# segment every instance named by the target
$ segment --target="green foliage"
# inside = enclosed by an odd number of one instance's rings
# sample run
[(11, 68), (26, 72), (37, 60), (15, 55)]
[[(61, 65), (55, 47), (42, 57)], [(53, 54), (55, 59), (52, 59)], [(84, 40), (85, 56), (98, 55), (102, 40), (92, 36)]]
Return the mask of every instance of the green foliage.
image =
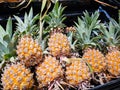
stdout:
[(57, 28), (55, 27), (59, 28), (58, 27), (62, 28), (66, 25), (62, 23), (64, 22), (63, 21), (67, 18), (65, 16), (64, 18), (63, 12), (65, 8), (66, 7), (62, 7), (62, 5), (59, 5), (58, 1), (56, 4), (55, 2), (54, 8), (52, 10), (45, 18), (46, 23), (50, 26), (47, 26), (50, 28), (48, 29), (53, 28)]
[[(120, 34), (119, 36), (120, 32), (119, 24), (114, 20), (114, 22), (109, 22), (108, 26), (107, 27), (103, 25), (101, 25), (100, 30), (101, 31), (103, 35), (103, 39), (106, 45), (109, 46), (114, 46), (112, 47), (116, 46), (120, 46)], [(115, 23), (116, 23), (116, 24), (115, 25)]]
[(32, 33), (38, 30), (38, 28), (36, 24), (35, 24), (38, 19), (39, 19), (39, 15), (37, 15), (33, 17), (33, 9), (31, 8), (28, 14), (26, 12), (24, 16), (24, 21), (22, 21), (22, 19), (20, 17), (16, 16), (14, 16), (17, 21), (16, 25), (17, 24), (16, 30), (19, 32), (20, 32), (21, 35), (27, 34), (31, 34), (32, 36)]
[[(78, 22), (77, 23), (75, 22), (76, 27), (75, 25), (75, 27), (77, 31), (76, 34), (76, 38), (78, 41), (79, 46), (80, 44), (81, 49), (84, 49), (90, 47), (96, 47), (98, 44), (97, 43), (100, 38), (100, 36), (99, 36), (97, 31), (96, 30), (100, 28), (100, 20), (98, 20), (99, 16), (99, 12), (97, 11), (91, 15), (86, 11), (85, 13), (84, 11), (84, 16), (81, 17), (83, 18), (78, 18)], [(97, 33), (97, 36), (92, 36), (92, 34), (96, 35)]]
[(8, 22), (7, 20), (6, 31), (0, 24), (0, 61), (1, 63), (5, 61), (5, 60), (9, 60), (10, 58), (15, 56), (16, 55), (15, 50), (15, 48), (16, 38), (12, 36), (15, 36), (11, 33), (13, 33), (12, 30), (12, 20), (9, 16)]

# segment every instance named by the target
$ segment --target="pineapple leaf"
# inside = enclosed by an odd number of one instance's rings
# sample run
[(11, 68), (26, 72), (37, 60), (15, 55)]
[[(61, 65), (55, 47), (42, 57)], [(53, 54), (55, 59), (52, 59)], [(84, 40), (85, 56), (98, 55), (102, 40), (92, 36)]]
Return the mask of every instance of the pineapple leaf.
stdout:
[(0, 41), (0, 50), (4, 53), (8, 53), (9, 52), (7, 48), (6, 46), (5, 48), (5, 44), (4, 46)]
[(10, 38), (12, 38), (12, 20), (10, 16), (7, 22), (6, 29), (6, 31)]
[[(16, 25), (17, 24), (17, 27), (16, 28), (17, 28), (17, 31), (19, 31), (22, 36), (23, 34), (32, 34), (33, 32), (31, 32), (36, 30), (31, 30), (31, 27), (33, 29), (33, 27), (35, 27), (36, 26), (37, 27), (37, 25), (35, 25), (36, 22), (39, 19), (39, 15), (33, 16), (33, 9), (31, 8), (28, 14), (26, 12), (24, 16), (24, 21), (22, 21), (22, 19), (20, 17), (17, 16), (14, 16), (17, 21)], [(35, 28), (34, 29), (35, 29)]]
[(0, 24), (0, 38), (2, 39), (6, 34), (6, 33), (2, 26)]
[(23, 32), (25, 27), (23, 22), (18, 16), (14, 16), (17, 21), (18, 21), (17, 25), (17, 29), (19, 32)]
[(4, 36), (3, 39), (6, 43), (10, 43), (11, 40), (8, 34)]
[(78, 22), (76, 23), (75, 21), (76, 34), (76, 38), (78, 41), (82, 49), (83, 49), (93, 46), (91, 47), (95, 47), (99, 44), (97, 44), (100, 38), (101, 38), (98, 33), (97, 30), (98, 29), (100, 29), (100, 20), (98, 20), (99, 15), (98, 11), (97, 11), (91, 15), (86, 11), (84, 12), (84, 16), (81, 17), (83, 18), (79, 18), (78, 16)]
[(64, 6), (63, 8), (61, 4), (59, 5), (58, 1), (54, 6), (52, 10), (49, 14), (44, 17), (46, 18), (44, 18), (46, 23), (49, 25), (48, 28), (57, 28), (55, 27), (59, 28), (58, 27), (62, 28), (65, 27), (65, 23), (64, 25), (63, 22), (66, 18), (65, 16), (64, 18), (63, 12), (65, 8)]
[(101, 27), (100, 31), (103, 33), (103, 39), (104, 39), (106, 44), (109, 46), (118, 46), (120, 41), (120, 35), (119, 37), (120, 31), (119, 29), (118, 31), (118, 27), (115, 26), (117, 25), (113, 25), (115, 24), (110, 21), (108, 25), (108, 27), (103, 26), (99, 26)]

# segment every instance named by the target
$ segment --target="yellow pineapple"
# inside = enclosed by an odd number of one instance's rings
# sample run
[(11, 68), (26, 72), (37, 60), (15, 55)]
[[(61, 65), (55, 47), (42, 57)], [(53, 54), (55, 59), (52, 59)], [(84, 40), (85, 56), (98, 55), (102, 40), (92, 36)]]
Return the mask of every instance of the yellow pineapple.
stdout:
[(52, 82), (57, 79), (59, 79), (63, 77), (63, 72), (64, 72), (61, 65), (60, 65), (58, 60), (55, 59), (57, 58), (50, 56), (46, 56), (43, 62), (38, 65), (36, 69), (37, 80), (39, 84), (39, 88), (41, 88), (47, 86)]
[(70, 51), (70, 45), (66, 35), (65, 36), (62, 32), (65, 30), (63, 29), (65, 26), (63, 23), (63, 22), (65, 19), (64, 15), (62, 14), (64, 9), (64, 7), (62, 7), (62, 6), (57, 3), (59, 2), (57, 2), (54, 7), (52, 11), (45, 17), (45, 21), (47, 22), (49, 26), (48, 27), (49, 30), (51, 30), (50, 33), (50, 37), (48, 41), (48, 49), (50, 52), (50, 54), (56, 57), (63, 55), (67, 55), (65, 56), (69, 55)]
[(66, 56), (70, 54), (70, 45), (66, 35), (65, 35), (61, 33), (54, 33), (54, 35), (53, 33), (49, 39), (48, 44), (48, 48), (51, 54), (52, 55), (56, 57), (57, 56), (63, 55)]
[(34, 84), (33, 75), (30, 71), (29, 69), (28, 69), (23, 65), (19, 63), (13, 63), (15, 64), (8, 65), (6, 66), (3, 72), (1, 80), (2, 82), (3, 90), (30, 90), (28, 89), (32, 88), (33, 84)]
[(118, 29), (119, 25), (118, 26), (117, 21), (115, 25), (111, 22), (110, 22), (107, 29), (105, 26), (101, 26), (101, 31), (103, 34), (103, 39), (104, 39), (107, 46), (108, 52), (106, 55), (107, 69), (111, 74), (115, 76), (119, 76), (120, 74), (120, 52), (118, 47), (119, 45), (120, 40), (119, 37), (119, 27)]
[(91, 66), (94, 72), (100, 72), (104, 71), (104, 70), (106, 66), (105, 58), (103, 54), (98, 50), (94, 49), (90, 49), (88, 50), (84, 53), (83, 57)]
[(18, 57), (22, 63), (23, 63), (27, 66), (33, 66), (39, 63), (42, 59), (42, 50), (39, 44), (34, 40), (33, 39), (31, 36), (23, 36), (20, 40), (17, 46), (17, 51)]
[(27, 16), (27, 14), (25, 14), (24, 18), (24, 22), (17, 16), (15, 16), (16, 20), (18, 21), (17, 26), (17, 30), (19, 33), (20, 38), (17, 46), (17, 51), (16, 49), (18, 57), (21, 62), (27, 66), (33, 66), (39, 63), (42, 59), (42, 49), (41, 47), (37, 41), (38, 40), (34, 40), (32, 36), (34, 32), (36, 32), (37, 29), (35, 28), (37, 28), (35, 24), (35, 19), (36, 21), (37, 16), (33, 17), (33, 13), (32, 8)]
[(71, 85), (76, 86), (85, 81), (89, 81), (90, 79), (90, 72), (88, 67), (84, 61), (80, 58), (70, 58), (71, 64), (70, 63), (67, 67), (66, 65), (66, 69), (65, 74), (67, 83)]
[[(91, 36), (94, 35), (93, 31), (95, 29), (99, 29), (99, 24), (100, 24), (99, 22), (101, 21), (98, 20), (99, 14), (96, 10), (96, 12), (90, 16), (88, 12), (86, 12), (84, 13), (84, 17), (82, 19), (78, 18), (78, 23), (76, 23), (76, 31), (77, 29), (76, 37), (78, 40), (78, 42), (81, 48), (84, 52), (83, 55), (83, 59), (86, 60), (86, 61), (91, 67), (94, 73), (95, 72), (100, 73), (104, 70), (105, 70), (106, 66), (105, 58), (104, 56), (99, 50), (95, 49), (98, 44), (98, 40), (99, 41), (97, 36)], [(96, 32), (95, 34), (97, 33), (95, 30), (94, 32)]]

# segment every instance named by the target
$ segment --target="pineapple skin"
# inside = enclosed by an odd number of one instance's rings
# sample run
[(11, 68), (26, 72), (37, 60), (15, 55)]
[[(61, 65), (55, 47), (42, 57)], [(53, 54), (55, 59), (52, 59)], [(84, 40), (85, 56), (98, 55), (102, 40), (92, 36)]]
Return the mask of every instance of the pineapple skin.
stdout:
[(17, 51), (18, 57), (21, 62), (27, 66), (33, 66), (37, 64), (41, 61), (42, 61), (42, 55), (43, 57), (42, 50), (39, 44), (34, 40), (33, 39), (31, 36), (25, 36), (27, 35), (23, 36), (20, 40), (20, 41), (17, 46)]
[(88, 64), (90, 64), (91, 67), (93, 71), (99, 73), (105, 70), (106, 70), (106, 61), (104, 56), (99, 50), (93, 49), (90, 49), (86, 50), (86, 51), (83, 56), (83, 60), (84, 58)]
[(37, 76), (36, 77), (39, 84), (39, 88), (40, 88), (44, 87), (48, 85), (52, 82), (57, 79), (62, 79), (63, 77), (64, 70), (63, 70), (61, 65), (60, 64), (58, 60), (55, 59), (57, 58), (50, 56), (46, 56), (42, 64), (41, 62), (36, 68), (36, 74)]
[(113, 75), (118, 76), (120, 75), (120, 51), (116, 50), (112, 50), (111, 52), (108, 52), (108, 54), (106, 54), (107, 70)]
[(48, 44), (48, 48), (52, 56), (53, 55), (55, 57), (63, 55), (64, 56), (66, 56), (70, 54), (70, 45), (66, 35), (65, 35), (61, 33), (54, 33), (54, 35), (53, 33), (49, 39)]
[(28, 89), (32, 88), (33, 84), (34, 84), (33, 75), (30, 71), (29, 69), (28, 69), (23, 65), (19, 63), (13, 63), (15, 64), (8, 65), (6, 66), (3, 72), (1, 80), (2, 81), (3, 89), (4, 90), (30, 90)]
[(71, 62), (71, 64), (67, 66), (66, 67), (65, 75), (66, 77), (66, 82), (70, 84), (75, 86), (81, 83), (82, 82), (84, 82), (86, 80), (90, 80), (90, 74), (89, 69), (85, 62), (81, 60), (83, 59), (80, 58), (70, 58)]

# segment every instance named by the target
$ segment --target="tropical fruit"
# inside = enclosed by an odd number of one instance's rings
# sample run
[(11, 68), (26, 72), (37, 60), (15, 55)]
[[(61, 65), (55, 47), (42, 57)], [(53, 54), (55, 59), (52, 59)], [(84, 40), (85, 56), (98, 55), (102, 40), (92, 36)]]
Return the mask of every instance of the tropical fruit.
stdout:
[(70, 58), (71, 64), (67, 65), (66, 68), (65, 74), (67, 83), (71, 85), (76, 86), (83, 82), (87, 80), (89, 81), (90, 79), (90, 71), (88, 67), (84, 61), (85, 60), (83, 60), (80, 58)]
[[(107, 69), (111, 74), (116, 76), (120, 75), (120, 68), (119, 70), (120, 66), (120, 60), (119, 56), (120, 58), (119, 44), (120, 40), (119, 35), (119, 29), (118, 29), (119, 25), (119, 24), (117, 24), (117, 21), (115, 25), (113, 24), (114, 23), (110, 22), (107, 29), (105, 26), (101, 26), (101, 31), (103, 34), (103, 38), (105, 43), (108, 50), (108, 53), (106, 55)], [(118, 25), (117, 27), (116, 25), (117, 25)]]
[(31, 36), (23, 36), (20, 40), (17, 46), (17, 51), (18, 57), (22, 63), (23, 63), (27, 66), (33, 66), (39, 63), (42, 59), (42, 50), (39, 44), (34, 40), (33, 39)]
[(60, 55), (65, 56), (66, 56), (70, 54), (70, 45), (66, 35), (65, 35), (61, 33), (55, 33), (52, 35), (51, 36), (49, 39), (48, 44), (48, 48), (51, 54), (52, 55), (56, 57), (57, 56), (62, 56)]
[[(96, 10), (96, 12), (90, 16), (88, 12), (86, 12), (84, 13), (84, 17), (81, 18), (83, 19), (78, 18), (78, 23), (76, 23), (76, 30), (77, 32), (76, 37), (81, 48), (81, 51), (82, 49), (84, 53), (83, 54), (83, 59), (87, 61), (86, 62), (90, 65), (93, 70), (93, 72), (97, 72), (99, 73), (103, 71), (104, 69), (105, 71), (106, 65), (105, 58), (103, 54), (97, 49), (96, 48), (98, 44), (99, 41), (98, 36), (97, 36), (95, 34), (98, 32), (93, 29), (99, 29), (99, 27), (100, 21), (98, 20), (99, 14)], [(95, 35), (93, 36), (91, 35)]]
[(42, 49), (38, 42), (35, 40), (34, 39), (32, 36), (33, 34), (33, 32), (35, 32), (37, 27), (35, 23), (35, 21), (37, 17), (38, 16), (33, 17), (33, 10), (31, 9), (28, 15), (26, 13), (24, 17), (24, 22), (17, 16), (15, 16), (15, 17), (17, 21), (17, 30), (19, 33), (19, 41), (17, 46), (17, 50), (16, 50), (18, 57), (21, 62), (27, 66), (33, 66), (39, 63), (42, 59)]
[(55, 59), (57, 58), (50, 56), (46, 56), (43, 62), (39, 64), (36, 68), (36, 74), (37, 76), (36, 77), (39, 84), (39, 88), (41, 88), (47, 86), (52, 82), (55, 80), (61, 79), (63, 76), (64, 70), (63, 70), (61, 65), (60, 65), (58, 60)]
[(30, 71), (29, 69), (28, 69), (23, 65), (19, 63), (13, 63), (15, 64), (7, 65), (3, 71), (2, 78), (1, 78), (3, 89), (4, 90), (27, 90), (31, 88), (32, 88), (33, 84), (34, 84), (33, 75)]

